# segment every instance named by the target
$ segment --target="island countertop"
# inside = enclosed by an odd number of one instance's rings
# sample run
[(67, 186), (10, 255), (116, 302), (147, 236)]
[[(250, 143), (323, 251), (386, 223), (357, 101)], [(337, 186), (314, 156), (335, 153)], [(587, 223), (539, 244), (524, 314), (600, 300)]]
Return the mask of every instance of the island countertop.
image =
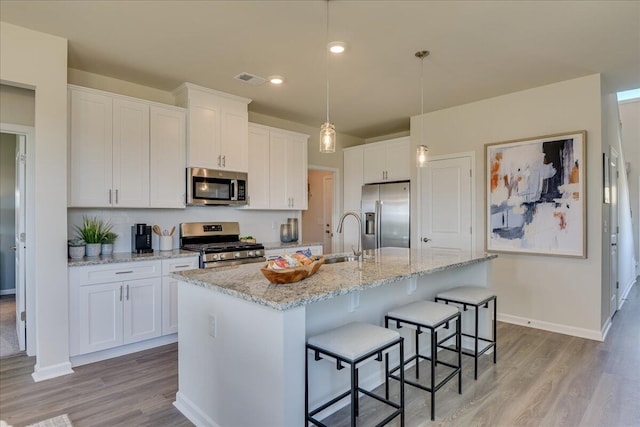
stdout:
[(285, 310), (357, 291), (380, 286), (409, 278), (457, 268), (494, 259), (498, 255), (479, 252), (465, 252), (442, 250), (427, 250), (396, 248), (382, 248), (369, 252), (361, 264), (355, 261), (323, 265), (316, 274), (302, 281), (290, 284), (272, 284), (265, 278), (260, 270), (263, 264), (250, 264), (212, 269), (200, 269), (171, 273), (174, 278), (199, 286), (230, 295), (278, 310)]

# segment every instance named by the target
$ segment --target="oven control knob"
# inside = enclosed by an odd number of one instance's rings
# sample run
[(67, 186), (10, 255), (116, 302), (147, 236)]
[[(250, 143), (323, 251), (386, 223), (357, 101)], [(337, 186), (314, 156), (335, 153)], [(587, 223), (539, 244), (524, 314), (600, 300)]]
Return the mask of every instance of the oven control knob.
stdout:
[(254, 251), (248, 251), (247, 256), (250, 257), (254, 257), (255, 255)]
[(218, 254), (212, 254), (211, 258), (213, 259), (211, 260), (217, 260), (219, 258)]
[(240, 258), (241, 256), (240, 252), (235, 252), (234, 254), (234, 258)]
[(223, 254), (219, 254), (218, 257), (220, 260), (224, 260), (226, 258), (226, 254), (222, 253)]

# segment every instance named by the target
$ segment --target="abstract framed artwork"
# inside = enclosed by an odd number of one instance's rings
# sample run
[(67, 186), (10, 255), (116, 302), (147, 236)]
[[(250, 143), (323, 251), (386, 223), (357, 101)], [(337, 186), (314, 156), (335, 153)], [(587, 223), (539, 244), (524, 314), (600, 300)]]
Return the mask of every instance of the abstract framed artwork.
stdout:
[(586, 131), (573, 132), (486, 144), (485, 149), (486, 196), (486, 230), (485, 249), (489, 252), (516, 253), (586, 258)]

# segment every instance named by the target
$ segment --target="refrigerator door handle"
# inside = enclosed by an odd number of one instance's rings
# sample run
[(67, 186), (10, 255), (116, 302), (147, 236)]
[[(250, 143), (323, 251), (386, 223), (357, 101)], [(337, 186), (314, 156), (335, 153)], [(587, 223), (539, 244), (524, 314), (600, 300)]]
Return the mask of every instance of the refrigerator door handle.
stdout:
[(376, 200), (375, 205), (376, 228), (375, 233), (375, 245), (376, 249), (381, 247), (381, 204), (379, 200)]

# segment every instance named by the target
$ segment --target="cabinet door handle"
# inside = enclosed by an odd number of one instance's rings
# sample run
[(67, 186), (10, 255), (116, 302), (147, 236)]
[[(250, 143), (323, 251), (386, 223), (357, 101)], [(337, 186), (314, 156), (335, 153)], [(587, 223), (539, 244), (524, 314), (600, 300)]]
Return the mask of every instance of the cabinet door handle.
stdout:
[(112, 204), (112, 191), (113, 190), (109, 189), (108, 194), (108, 198), (109, 202), (107, 203)]
[(126, 299), (129, 300), (129, 289), (130, 287), (128, 283), (126, 286)]
[(217, 165), (220, 166), (221, 166), (221, 155), (219, 155), (217, 159)]
[(118, 271), (114, 274), (129, 274), (133, 273), (133, 270), (130, 270), (126, 271)]
[(119, 299), (121, 302), (123, 299), (123, 287), (121, 284), (120, 288), (120, 292)]
[(119, 195), (119, 191), (117, 188), (115, 191), (115, 203), (118, 204)]
[(224, 156), (222, 156), (222, 167), (226, 167), (226, 155)]
[(179, 265), (175, 266), (175, 269), (184, 268), (188, 268), (191, 266), (188, 264), (184, 264), (186, 265)]

